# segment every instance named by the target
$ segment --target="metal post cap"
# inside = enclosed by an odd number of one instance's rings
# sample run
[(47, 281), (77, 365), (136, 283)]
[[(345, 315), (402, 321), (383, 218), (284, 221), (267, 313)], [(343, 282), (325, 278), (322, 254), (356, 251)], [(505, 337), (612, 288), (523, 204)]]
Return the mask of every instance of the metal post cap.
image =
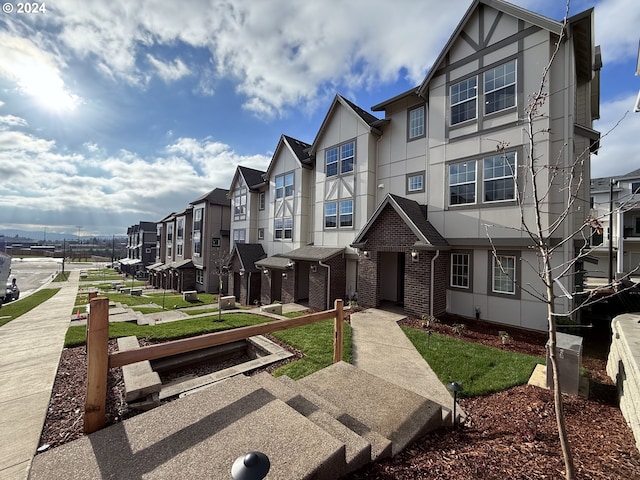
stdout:
[(267, 456), (263, 452), (252, 451), (236, 459), (233, 464), (231, 471), (232, 478), (235, 480), (262, 480), (270, 470), (270, 462)]
[(456, 382), (451, 382), (447, 384), (447, 388), (452, 391), (455, 392), (459, 392), (463, 390), (462, 386)]

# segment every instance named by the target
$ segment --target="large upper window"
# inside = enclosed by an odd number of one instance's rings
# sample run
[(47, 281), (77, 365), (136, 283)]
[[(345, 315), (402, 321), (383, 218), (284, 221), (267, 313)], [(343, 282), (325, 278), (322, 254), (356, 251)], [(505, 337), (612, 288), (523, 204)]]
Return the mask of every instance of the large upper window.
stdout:
[(203, 208), (199, 208), (194, 210), (193, 227), (194, 232), (203, 230), (202, 229)]
[(516, 94), (516, 61), (514, 60), (505, 64), (484, 72), (484, 89), (485, 113), (488, 114), (509, 108), (515, 106)]
[(184, 220), (183, 218), (179, 218), (177, 222), (177, 239), (183, 239), (184, 237)]
[(325, 204), (325, 228), (349, 228), (353, 227), (353, 198), (336, 202), (329, 202)]
[(242, 187), (234, 197), (234, 220), (246, 220), (247, 198), (247, 189)]
[(492, 255), (492, 291), (495, 293), (508, 294), (512, 295), (515, 294), (516, 262), (516, 257), (512, 255), (499, 255)]
[(477, 77), (472, 77), (455, 84), (450, 87), (451, 117), (451, 124), (453, 125), (476, 118), (477, 88)]
[(326, 173), (327, 177), (351, 172), (354, 170), (355, 148), (355, 142), (351, 141), (342, 145), (330, 148), (326, 150), (325, 159), (326, 157)]
[(276, 200), (284, 197), (289, 197), (293, 196), (294, 188), (294, 176), (293, 172), (287, 174), (276, 176)]
[(450, 285), (453, 287), (468, 289), (470, 285), (469, 281), (470, 277), (470, 254), (464, 253), (451, 253), (451, 272)]
[(515, 200), (516, 158), (515, 151), (506, 154), (483, 159), (484, 202), (492, 202), (510, 200)]
[(421, 137), (425, 135), (425, 106), (420, 106), (409, 110), (408, 135), (408, 139), (410, 140)]
[(476, 202), (476, 161), (468, 161), (463, 163), (457, 163), (449, 165), (449, 178), (450, 200), (450, 205), (470, 204)]

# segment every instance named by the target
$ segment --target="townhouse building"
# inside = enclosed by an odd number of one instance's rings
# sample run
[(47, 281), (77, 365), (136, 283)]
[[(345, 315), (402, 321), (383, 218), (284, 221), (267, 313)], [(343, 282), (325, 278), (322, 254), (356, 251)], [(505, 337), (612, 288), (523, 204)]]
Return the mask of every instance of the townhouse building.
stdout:
[(220, 280), (222, 279), (222, 291), (227, 292), (227, 275), (222, 275), (222, 269), (226, 264), (230, 247), (230, 227), (231, 203), (228, 196), (229, 190), (216, 188), (191, 202), (192, 212), (191, 239), (191, 259), (194, 265), (195, 283), (195, 289), (201, 292), (214, 293), (220, 292)]
[(127, 257), (119, 261), (121, 270), (126, 273), (132, 275), (146, 275), (146, 267), (154, 263), (156, 256), (156, 224), (153, 222), (142, 221), (127, 228)]
[(620, 278), (629, 275), (640, 278), (640, 169), (622, 175), (615, 177), (604, 177), (591, 180), (591, 216), (600, 223), (600, 227), (594, 227), (590, 240), (590, 256), (596, 259), (597, 263), (586, 263), (585, 266), (590, 276), (608, 278), (610, 274), (612, 279)]
[[(562, 239), (584, 227), (589, 211), (590, 152), (596, 151), (600, 134), (592, 128), (599, 115), (599, 88), (600, 54), (593, 35), (594, 9), (575, 15), (563, 24), (500, 0), (474, 0), (420, 86), (372, 106), (375, 116), (337, 94), (311, 144), (282, 135), (266, 172), (238, 167), (229, 194), (233, 201), (231, 270), (234, 293), (242, 303), (306, 300), (311, 308), (326, 309), (337, 298), (355, 298), (361, 305), (376, 307), (388, 302), (400, 305), (411, 315), (451, 313), (535, 329), (546, 329), (546, 305), (529, 292), (543, 289), (534, 267), (538, 262), (520, 225), (534, 220), (534, 206), (526, 168), (530, 161), (524, 121), (531, 93), (538, 91), (543, 73), (564, 30), (564, 35), (543, 90), (547, 95), (535, 120), (535, 130), (543, 133), (535, 143), (535, 164), (547, 166), (537, 177), (548, 194), (541, 199), (542, 227), (549, 228), (560, 222), (551, 240), (563, 246), (554, 257), (557, 266), (575, 257), (579, 245)], [(581, 182), (575, 182), (570, 202), (563, 176), (552, 172), (568, 171), (577, 160)], [(575, 287), (575, 271), (559, 279), (569, 291)], [(572, 308), (568, 298), (557, 298), (558, 312)]]

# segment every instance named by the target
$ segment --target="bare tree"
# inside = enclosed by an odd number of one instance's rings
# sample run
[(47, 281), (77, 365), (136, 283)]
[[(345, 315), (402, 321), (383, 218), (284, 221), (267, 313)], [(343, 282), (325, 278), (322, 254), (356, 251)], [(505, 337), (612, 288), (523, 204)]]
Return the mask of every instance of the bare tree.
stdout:
[[(540, 120), (545, 114), (544, 107), (549, 97), (548, 84), (551, 68), (565, 39), (568, 22), (569, 2), (567, 2), (565, 15), (559, 37), (548, 63), (543, 70), (539, 87), (531, 96), (522, 121), (526, 142), (525, 149), (527, 158), (524, 165), (516, 167), (519, 172), (513, 171), (515, 195), (520, 211), (520, 225), (506, 228), (522, 232), (529, 241), (528, 248), (536, 254), (537, 262), (525, 261), (536, 273), (542, 282), (537, 286), (530, 283), (517, 285), (524, 291), (546, 305), (548, 330), (548, 357), (553, 376), (554, 401), (558, 433), (565, 466), (565, 475), (568, 480), (575, 479), (574, 463), (566, 428), (558, 364), (556, 356), (557, 330), (557, 317), (572, 315), (580, 308), (598, 300), (594, 298), (587, 298), (586, 302), (569, 304), (569, 308), (558, 312), (558, 299), (564, 296), (572, 300), (575, 296), (560, 283), (574, 275), (576, 263), (588, 254), (592, 229), (602, 229), (600, 219), (587, 215), (588, 209), (582, 207), (589, 202), (584, 197), (589, 187), (587, 171), (590, 147), (567, 161), (567, 145), (563, 146), (553, 159), (546, 158), (537, 151), (541, 138), (552, 134), (548, 128), (540, 128)], [(508, 269), (503, 266), (490, 233), (491, 225), (485, 225), (496, 263), (504, 275), (509, 275)], [(553, 212), (551, 197), (563, 196), (562, 207)], [(507, 144), (498, 141), (497, 150), (505, 155), (505, 165)], [(566, 254), (573, 248), (577, 251), (574, 256), (568, 259)], [(556, 286), (561, 290), (561, 295), (556, 295)], [(583, 215), (577, 220), (576, 215)], [(565, 261), (558, 262), (560, 257)]]
[(218, 278), (218, 321), (222, 321), (221, 315), (222, 309), (220, 305), (220, 299), (222, 295), (224, 286), (223, 277), (228, 274), (228, 266), (232, 256), (233, 251), (229, 251), (229, 250), (220, 246), (212, 255), (214, 271)]

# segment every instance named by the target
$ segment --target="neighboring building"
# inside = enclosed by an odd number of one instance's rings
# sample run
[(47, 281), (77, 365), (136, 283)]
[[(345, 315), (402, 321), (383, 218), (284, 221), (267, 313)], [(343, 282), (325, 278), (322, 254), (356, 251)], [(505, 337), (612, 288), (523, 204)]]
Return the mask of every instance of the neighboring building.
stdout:
[[(591, 180), (591, 216), (599, 222), (602, 228), (594, 228), (590, 240), (591, 249), (588, 256), (594, 257), (598, 260), (597, 264), (584, 264), (589, 276), (608, 278), (610, 259), (609, 254), (611, 250), (612, 278), (618, 278), (630, 274), (635, 277), (640, 277), (640, 169), (618, 177), (608, 177)], [(612, 248), (609, 250), (609, 228), (610, 212), (613, 221), (612, 238)]]
[[(227, 264), (230, 245), (230, 227), (231, 203), (228, 196), (229, 190), (217, 188), (192, 201), (193, 219), (191, 229), (191, 258), (195, 267), (195, 284), (198, 291), (210, 293), (218, 293), (221, 268)], [(227, 275), (222, 275), (223, 283), (222, 291), (227, 292)]]
[(121, 270), (125, 273), (132, 275), (142, 275), (146, 276), (146, 267), (154, 263), (156, 256), (156, 224), (153, 222), (142, 221), (138, 224), (128, 227), (127, 232), (127, 257), (119, 261)]
[[(534, 218), (529, 186), (523, 173), (528, 161), (523, 121), (530, 93), (536, 91), (563, 28), (562, 24), (499, 0), (474, 0), (421, 85), (372, 107), (385, 115), (381, 120), (338, 95), (334, 99), (312, 145), (282, 135), (267, 172), (238, 168), (229, 192), (233, 202), (231, 225), (235, 243), (251, 244), (246, 253), (240, 247), (231, 263), (236, 282), (242, 283), (245, 294), (233, 287), (234, 294), (246, 304), (254, 301), (256, 286), (244, 279), (261, 275), (261, 301), (308, 301), (310, 307), (320, 309), (330, 307), (335, 299), (356, 296), (361, 305), (375, 307), (387, 302), (401, 305), (412, 315), (452, 313), (535, 329), (546, 329), (546, 305), (520, 289), (520, 285), (540, 286), (536, 271), (525, 267), (538, 264), (534, 253), (528, 247), (530, 240), (520, 229), (521, 213), (515, 192), (523, 191), (525, 220)], [(564, 170), (578, 158), (583, 159), (582, 183), (573, 193), (578, 200), (553, 240), (560, 242), (564, 235), (582, 228), (588, 214), (589, 152), (596, 150), (600, 135), (592, 127), (599, 114), (600, 49), (593, 44), (593, 8), (571, 17), (544, 90), (550, 93), (536, 120), (536, 130), (548, 132), (536, 141), (536, 162)], [(567, 205), (560, 174), (545, 176), (550, 193), (541, 202), (543, 227), (552, 226)], [(567, 241), (554, 257), (556, 264), (575, 258), (577, 246)], [(570, 310), (568, 299), (558, 299), (558, 312)], [(575, 287), (573, 275), (561, 279), (569, 291)], [(497, 145), (508, 145), (504, 153), (497, 152)]]

